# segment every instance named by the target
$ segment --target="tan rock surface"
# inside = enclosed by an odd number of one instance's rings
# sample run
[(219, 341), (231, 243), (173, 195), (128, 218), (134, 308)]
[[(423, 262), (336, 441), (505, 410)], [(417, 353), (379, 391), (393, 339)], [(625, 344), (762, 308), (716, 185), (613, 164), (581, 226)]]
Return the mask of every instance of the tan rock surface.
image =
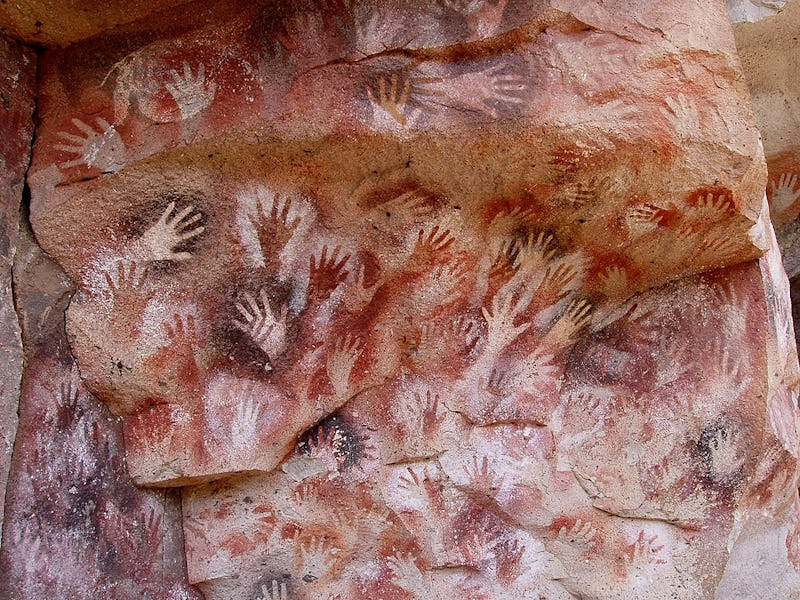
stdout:
[(742, 23), (735, 26), (736, 38), (747, 82), (751, 90), (758, 123), (761, 132), (770, 175), (767, 190), (771, 212), (784, 255), (784, 263), (790, 278), (800, 273), (800, 184), (800, 81), (797, 76), (800, 65), (800, 3), (791, 1), (779, 15), (754, 23)]
[(94, 36), (121, 25), (127, 24), (164, 9), (187, 3), (190, 0), (105, 0), (101, 3), (88, 0), (5, 0), (0, 6), (0, 29), (10, 36), (25, 43), (48, 46), (62, 46)]

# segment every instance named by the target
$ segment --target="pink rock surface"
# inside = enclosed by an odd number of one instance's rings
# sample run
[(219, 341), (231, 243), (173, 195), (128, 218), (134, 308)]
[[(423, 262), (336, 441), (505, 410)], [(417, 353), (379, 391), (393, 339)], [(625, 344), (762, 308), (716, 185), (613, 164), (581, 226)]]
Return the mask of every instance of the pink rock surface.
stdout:
[[(209, 599), (606, 598), (723, 598), (755, 586), (748, 560), (756, 554), (785, 597), (797, 597), (797, 364), (786, 281), (764, 202), (765, 165), (724, 4), (499, 0), (361, 3), (332, 1), (310, 3), (220, 3), (187, 13), (180, 29), (153, 19), (41, 57), (40, 120), (31, 172), (31, 219), (39, 242), (77, 284), (65, 319), (69, 343), (86, 388), (122, 418), (128, 472), (142, 486), (182, 487), (188, 577)], [(59, 381), (43, 362), (40, 377)]]

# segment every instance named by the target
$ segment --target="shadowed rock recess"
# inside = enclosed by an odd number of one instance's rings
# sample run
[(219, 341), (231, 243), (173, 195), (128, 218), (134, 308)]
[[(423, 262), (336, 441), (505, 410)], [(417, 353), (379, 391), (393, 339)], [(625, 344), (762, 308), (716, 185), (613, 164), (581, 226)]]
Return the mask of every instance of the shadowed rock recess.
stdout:
[[(0, 340), (9, 339), (8, 384), (0, 392), (0, 434), (14, 440), (0, 559), (0, 597), (241, 600), (800, 599), (797, 396), (800, 379), (787, 277), (770, 217), (765, 156), (725, 2), (617, 0), (351, 0), (133, 2), (130, 15), (114, 1), (79, 25), (29, 24), (50, 3), (30, 0), (30, 11), (0, 7), (0, 24), (23, 41), (50, 44), (37, 56), (36, 129), (31, 148), (32, 82), (22, 124), (3, 123), (20, 182), (30, 155), (21, 233), (16, 236), (20, 185), (12, 189), (0, 239), (15, 239), (0, 280), (15, 293), (0, 303)], [(785, 2), (741, 2), (730, 9), (742, 21), (778, 12)], [(788, 176), (769, 187), (773, 218), (777, 195), (797, 183)]]

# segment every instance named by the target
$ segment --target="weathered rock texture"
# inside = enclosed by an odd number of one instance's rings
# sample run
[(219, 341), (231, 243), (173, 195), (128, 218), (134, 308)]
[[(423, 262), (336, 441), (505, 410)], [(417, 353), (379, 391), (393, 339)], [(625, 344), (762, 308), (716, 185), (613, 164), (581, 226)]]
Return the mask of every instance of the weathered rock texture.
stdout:
[(800, 164), (800, 81), (797, 76), (800, 65), (800, 2), (790, 2), (779, 15), (754, 23), (743, 23), (736, 26), (736, 37), (748, 84), (751, 90), (758, 123), (761, 132), (770, 175), (767, 189), (772, 217), (784, 255), (784, 262), (788, 275), (792, 277), (800, 273)]
[[(756, 23), (740, 23), (735, 28), (736, 38), (745, 73), (752, 95), (769, 169), (769, 182), (767, 190), (772, 218), (775, 224), (786, 270), (792, 281), (792, 290), (798, 289), (800, 270), (800, 86), (797, 75), (800, 64), (800, 1), (789, 2), (781, 14)], [(792, 294), (795, 310), (798, 310), (799, 291)]]
[[(160, 497), (127, 488), (116, 449), (121, 437), (93, 399), (100, 398), (123, 423), (127, 471), (141, 487), (181, 488), (188, 578), (210, 599), (672, 598), (800, 598), (797, 479), (797, 360), (786, 277), (768, 217), (763, 156), (724, 3), (476, 0), (331, 2), (211, 2), (198, 11), (182, 8), (179, 28), (163, 13), (40, 58), (39, 123), (30, 176), (31, 220), (39, 242), (76, 285), (65, 317), (70, 353), (63, 345), (58, 301), (42, 322), (53, 328), (31, 342), (23, 405), (19, 465), (57, 460), (42, 436), (65, 436), (63, 457), (76, 473), (14, 471), (15, 544), (30, 556), (41, 550), (26, 535), (24, 499), (40, 493), (55, 507), (40, 528), (56, 548), (95, 534), (87, 562), (118, 556), (113, 575), (132, 568), (137, 577), (115, 594), (188, 594), (174, 568), (145, 568), (147, 552), (159, 550), (175, 564), (176, 538), (125, 547), (126, 532), (155, 529), (136, 519)], [(16, 566), (11, 590), (32, 590), (47, 578)]]
[(731, 19), (734, 23), (747, 22), (756, 22), (765, 18), (770, 17), (776, 14), (785, 7), (789, 0), (727, 0), (728, 8)]
[[(105, 0), (101, 2), (94, 2), (90, 0), (4, 0), (0, 7), (0, 27), (6, 34), (30, 44), (49, 46), (62, 46), (91, 37), (118, 26), (130, 23), (156, 12), (189, 2), (191, 0)], [(176, 15), (172, 24), (179, 25), (181, 19)], [(170, 19), (168, 11), (165, 16)]]
[(31, 142), (33, 132), (34, 86), (36, 69), (34, 53), (5, 38), (0, 37), (0, 131), (4, 132), (0, 138), (0, 537), (2, 532), (6, 484), (18, 421), (17, 415), (23, 355), (19, 321), (15, 310), (12, 283), (12, 267), (17, 245), (17, 235), (25, 174), (29, 163)]
[(15, 263), (15, 285), (25, 348), (25, 367), (19, 411), (20, 420), (9, 482), (3, 544), (0, 554), (0, 598), (15, 600), (55, 597), (60, 598), (187, 600), (201, 597), (186, 584), (183, 539), (180, 524), (180, 496), (169, 492), (140, 490), (133, 485), (125, 469), (121, 426), (103, 404), (89, 394), (82, 385), (65, 336), (63, 315), (74, 288), (62, 270), (36, 246), (29, 233), (23, 231)]

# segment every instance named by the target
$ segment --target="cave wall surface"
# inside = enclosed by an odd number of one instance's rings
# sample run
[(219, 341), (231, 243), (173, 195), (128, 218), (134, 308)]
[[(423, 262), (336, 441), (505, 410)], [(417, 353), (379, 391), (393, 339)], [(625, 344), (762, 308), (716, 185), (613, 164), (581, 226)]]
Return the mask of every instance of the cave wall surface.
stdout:
[[(13, 280), (25, 357), (0, 559), (0, 597), (191, 598), (230, 600), (491, 599), (800, 598), (797, 397), (800, 381), (787, 278), (769, 214), (778, 226), (771, 140), (755, 93), (754, 113), (725, 3), (556, 0), (460, 0), (363, 2), (158, 2), (127, 19), (112, 3), (79, 27), (34, 26), (6, 11), (23, 39), (53, 46), (38, 56), (37, 125)], [(777, 11), (776, 3), (738, 3), (744, 21)]]
[[(751, 92), (758, 125), (761, 131), (769, 172), (767, 192), (771, 214), (783, 255), (784, 265), (794, 290), (799, 284), (797, 280), (800, 270), (800, 86), (796, 75), (800, 66), (800, 2), (788, 2), (779, 14), (750, 23), (737, 23), (734, 28), (737, 45)], [(796, 312), (799, 294), (792, 293)]]
[(18, 406), (23, 363), (23, 353), (19, 319), (15, 309), (12, 280), (12, 266), (16, 252), (20, 209), (33, 132), (33, 120), (36, 64), (33, 52), (6, 38), (0, 36), (0, 131), (4, 132), (0, 139), (0, 267), (0, 535), (2, 531), (6, 485), (18, 422)]

